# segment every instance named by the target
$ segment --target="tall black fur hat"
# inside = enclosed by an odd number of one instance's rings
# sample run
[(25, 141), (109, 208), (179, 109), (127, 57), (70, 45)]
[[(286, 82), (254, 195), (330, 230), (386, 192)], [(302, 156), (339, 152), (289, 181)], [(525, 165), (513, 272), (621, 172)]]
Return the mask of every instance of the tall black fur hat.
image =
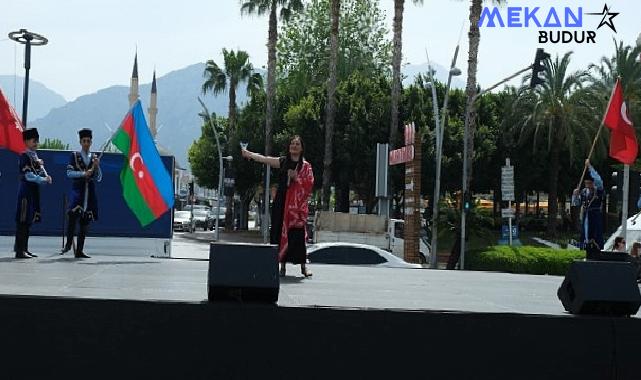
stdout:
[(92, 139), (92, 130), (87, 128), (84, 128), (78, 131), (79, 137), (81, 139), (85, 138), (89, 138)]
[(39, 139), (39, 135), (37, 129), (35, 128), (28, 128), (30, 129), (25, 129), (23, 132), (23, 140), (35, 139)]

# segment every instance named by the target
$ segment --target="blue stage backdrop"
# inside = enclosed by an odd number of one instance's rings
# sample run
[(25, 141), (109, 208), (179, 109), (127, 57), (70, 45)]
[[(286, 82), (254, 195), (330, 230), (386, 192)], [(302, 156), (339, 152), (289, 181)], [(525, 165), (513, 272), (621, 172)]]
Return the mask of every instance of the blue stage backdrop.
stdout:
[[(104, 179), (97, 186), (99, 220), (90, 225), (89, 236), (121, 236), (156, 238), (172, 238), (172, 211), (168, 211), (160, 218), (143, 229), (124, 201), (119, 177), (123, 162), (123, 154), (105, 153), (100, 161)], [(41, 185), (41, 200), (42, 222), (32, 225), (32, 235), (49, 236), (61, 236), (64, 216), (63, 203), (65, 197), (69, 197), (71, 180), (66, 178), (66, 167), (69, 161), (70, 151), (38, 150), (38, 156), (44, 160), (46, 169), (53, 180), (53, 185)], [(15, 231), (15, 219), (18, 184), (18, 155), (0, 148), (0, 235), (13, 235)], [(169, 173), (174, 173), (174, 156), (163, 156), (162, 160)]]

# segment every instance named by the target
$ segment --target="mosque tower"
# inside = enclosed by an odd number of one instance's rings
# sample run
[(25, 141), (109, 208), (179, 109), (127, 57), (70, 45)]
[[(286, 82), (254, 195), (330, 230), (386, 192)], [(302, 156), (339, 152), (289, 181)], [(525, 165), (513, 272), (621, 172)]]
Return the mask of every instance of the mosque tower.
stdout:
[(136, 52), (131, 80), (129, 98), (129, 105), (130, 107), (138, 100), (139, 96), (139, 86), (138, 73), (137, 56), (137, 52)]
[(156, 73), (154, 69), (152, 85), (151, 87), (150, 106), (148, 109), (149, 128), (153, 139), (156, 140), (157, 131), (156, 120), (156, 116), (158, 112), (157, 105), (157, 100), (156, 77)]

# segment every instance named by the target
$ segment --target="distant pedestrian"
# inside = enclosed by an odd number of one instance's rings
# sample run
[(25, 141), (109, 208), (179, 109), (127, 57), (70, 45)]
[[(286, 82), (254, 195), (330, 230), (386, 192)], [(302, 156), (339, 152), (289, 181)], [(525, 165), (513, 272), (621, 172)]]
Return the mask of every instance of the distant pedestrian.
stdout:
[(613, 251), (624, 252), (626, 251), (626, 243), (623, 237), (619, 236), (615, 238), (614, 242)]
[(592, 166), (588, 160), (585, 161), (589, 171), (584, 178), (584, 186), (583, 190), (575, 189), (572, 196), (572, 206), (582, 206), (581, 242), (585, 244), (592, 239), (599, 247), (599, 249), (603, 249), (603, 218), (601, 209), (604, 196), (604, 189), (603, 182), (600, 176)]
[(289, 141), (288, 152), (286, 156), (276, 157), (268, 157), (243, 149), (242, 153), (243, 157), (267, 164), (273, 168), (280, 169), (277, 174), (278, 188), (274, 200), (271, 219), (273, 223), (270, 236), (270, 243), (279, 245), (280, 276), (286, 276), (286, 262), (301, 265), (301, 272), (306, 278), (313, 275), (306, 267), (306, 248), (307, 234), (306, 225), (309, 212), (308, 203), (314, 183), (313, 171), (310, 163), (304, 159), (304, 144), (300, 136), (295, 135)]
[(641, 254), (641, 243), (639, 242), (634, 242), (631, 249), (630, 254), (632, 257), (639, 259)]
[(40, 191), (39, 184), (52, 184), (52, 179), (47, 173), (45, 169), (43, 160), (40, 160), (36, 152), (39, 142), (39, 135), (37, 129), (31, 128), (23, 131), (23, 137), (27, 150), (20, 156), (19, 165), (19, 180), (20, 178), (16, 211), (15, 257), (22, 259), (32, 258), (38, 256), (28, 251), (29, 232), (31, 224), (41, 222), (40, 196)]
[(641, 278), (641, 243), (639, 242), (634, 242), (632, 246), (632, 248), (630, 252), (630, 262), (636, 267), (637, 281)]

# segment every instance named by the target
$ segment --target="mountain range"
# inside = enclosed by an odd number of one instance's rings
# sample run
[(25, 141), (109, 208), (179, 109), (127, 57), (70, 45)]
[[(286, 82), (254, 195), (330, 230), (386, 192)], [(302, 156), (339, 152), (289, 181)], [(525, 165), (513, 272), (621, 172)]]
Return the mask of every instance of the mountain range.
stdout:
[[(77, 130), (90, 127), (94, 132), (94, 149), (98, 149), (119, 125), (128, 108), (129, 86), (113, 86), (100, 90), (95, 93), (81, 96), (68, 103), (62, 96), (47, 88), (41, 83), (32, 80), (30, 87), (29, 126), (38, 128), (41, 136), (51, 138), (58, 138), (74, 147), (77, 145)], [(204, 100), (210, 112), (226, 117), (228, 110), (228, 94), (202, 96), (200, 91), (203, 80), (204, 63), (197, 63), (157, 78), (158, 103), (157, 126), (158, 130), (157, 142), (175, 155), (178, 163), (184, 167), (188, 167), (187, 152), (190, 146), (200, 135), (201, 119), (199, 115), (201, 107), (197, 100), (199, 96)], [(403, 70), (405, 86), (410, 84), (418, 73), (427, 72), (427, 64), (421, 65), (406, 65)], [(0, 76), (0, 85), (9, 100), (13, 102), (14, 76)], [(144, 107), (148, 107), (151, 87), (151, 83), (139, 85), (140, 98)], [(440, 65), (434, 64), (437, 80), (446, 81), (448, 69)], [(237, 102), (240, 108), (247, 100), (247, 95), (242, 85), (237, 92)], [(454, 77), (453, 88), (463, 88), (465, 83)], [(16, 99), (22, 99), (21, 84), (19, 92), (16, 86)], [(15, 110), (20, 113), (22, 103), (18, 100), (19, 105)], [(17, 82), (22, 83), (19, 77)]]
[[(43, 84), (37, 81), (30, 80), (28, 113), (28, 120), (35, 120), (43, 117), (49, 113), (53, 108), (62, 107), (67, 103), (63, 96), (48, 88)], [(7, 98), (14, 106), (17, 113), (22, 116), (22, 106), (24, 79), (23, 77), (0, 75), (0, 87)]]

